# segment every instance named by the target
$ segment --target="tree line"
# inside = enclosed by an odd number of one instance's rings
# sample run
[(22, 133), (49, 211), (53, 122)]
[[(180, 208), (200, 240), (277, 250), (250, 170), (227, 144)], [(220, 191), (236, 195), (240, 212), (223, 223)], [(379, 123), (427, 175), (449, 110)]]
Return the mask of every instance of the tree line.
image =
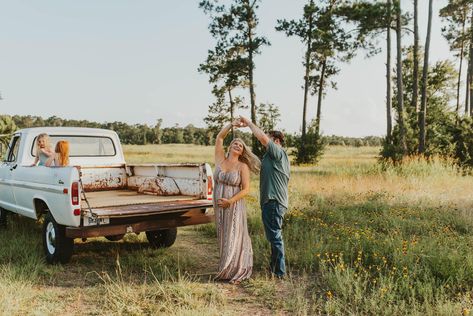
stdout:
[[(81, 127), (110, 129), (116, 131), (120, 138), (123, 144), (145, 145), (148, 144), (179, 144), (214, 145), (216, 132), (209, 128), (204, 128), (196, 127), (191, 124), (184, 126), (175, 125), (171, 127), (162, 127), (162, 119), (158, 119), (155, 125), (151, 126), (146, 124), (128, 124), (123, 122), (101, 123), (85, 120), (69, 120), (54, 116), (47, 118), (28, 115), (24, 116), (18, 115), (11, 116), (7, 115), (0, 115), (0, 142), (7, 145), (11, 137), (12, 133), (19, 129), (38, 127)], [(380, 146), (382, 142), (382, 137), (370, 136), (361, 138), (345, 137), (332, 135), (326, 137), (326, 143), (330, 145), (351, 146)], [(251, 143), (251, 134), (239, 131), (236, 131), (236, 136), (240, 137), (246, 141)], [(294, 147), (296, 134), (288, 134), (287, 141), (289, 147)], [(267, 118), (263, 117), (263, 124), (267, 120), (271, 120), (271, 117)]]
[[(434, 7), (437, 3), (432, 0), (424, 1), (419, 6), (419, 1), (383, 0), (308, 0), (302, 8), (300, 18), (289, 20), (281, 17), (274, 27), (288, 36), (298, 38), (305, 48), (301, 57), (305, 72), (301, 74), (303, 101), (301, 105), (301, 132), (294, 138), (296, 162), (304, 163), (315, 162), (320, 158), (327, 140), (322, 137), (320, 127), (323, 100), (329, 90), (337, 88), (336, 75), (340, 73), (343, 65), (349, 62), (359, 53), (372, 57), (384, 51), (386, 58), (386, 135), (383, 140), (381, 155), (384, 159), (398, 163), (413, 155), (429, 158), (433, 155), (452, 157), (461, 165), (473, 165), (473, 141), (471, 137), (473, 108), (473, 0), (449, 0), (445, 7), (436, 9), (442, 19), (441, 32), (450, 45), (453, 59), (430, 63), (430, 47)], [(232, 119), (236, 109), (247, 106), (242, 94), (249, 94), (252, 121), (258, 125), (258, 108), (264, 104), (257, 105), (254, 81), (255, 55), (261, 54), (264, 47), (270, 45), (270, 41), (263, 35), (257, 32), (258, 22), (257, 11), (263, 0), (230, 0), (225, 2), (217, 0), (203, 0), (198, 5), (210, 18), (209, 31), (215, 41), (215, 47), (209, 49), (207, 59), (199, 66), (199, 71), (208, 75), (216, 101), (209, 109), (207, 120), (209, 127), (220, 127), (225, 120)], [(428, 13), (425, 40), (420, 39), (418, 15), (419, 9)], [(310, 105), (310, 96), (315, 97), (316, 115), (310, 120), (307, 116), (307, 109)], [(253, 142), (253, 150), (258, 152), (257, 142)]]
[[(119, 135), (120, 139), (123, 144), (134, 144), (138, 145), (175, 143), (180, 144), (212, 145), (214, 141), (214, 135), (209, 129), (196, 127), (192, 124), (182, 127), (177, 124), (171, 127), (162, 127), (163, 119), (157, 119), (155, 125), (141, 124), (128, 124), (124, 122), (109, 122), (101, 123), (92, 121), (84, 120), (65, 119), (55, 116), (44, 118), (37, 116), (25, 115), (27, 116), (16, 115), (12, 116), (4, 115), (0, 115), (0, 134), (4, 134), (9, 139), (12, 132), (18, 129), (38, 127), (79, 127), (98, 128), (114, 130)], [(2, 131), (2, 126), (7, 127)], [(8, 122), (8, 124), (2, 124), (2, 122)]]

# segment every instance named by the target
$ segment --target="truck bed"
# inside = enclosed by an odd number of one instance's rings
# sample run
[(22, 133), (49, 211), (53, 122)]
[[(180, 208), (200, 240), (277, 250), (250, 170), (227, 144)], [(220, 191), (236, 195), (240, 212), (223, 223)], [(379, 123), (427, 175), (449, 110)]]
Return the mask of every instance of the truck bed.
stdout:
[[(100, 208), (109, 207), (130, 205), (155, 203), (175, 201), (190, 200), (197, 199), (193, 196), (180, 195), (166, 196), (159, 196), (155, 194), (139, 193), (137, 191), (124, 189), (125, 190), (113, 190), (105, 191), (87, 192), (86, 196), (89, 203), (92, 208)], [(83, 199), (80, 206), (84, 209), (88, 208), (85, 200)]]
[[(198, 208), (202, 209), (212, 207), (212, 201), (204, 199), (199, 199), (194, 196), (179, 195), (169, 196), (160, 196), (153, 194), (139, 193), (133, 190), (112, 190), (108, 191), (104, 191), (90, 192), (86, 193), (86, 197), (95, 216), (99, 218), (104, 217), (114, 218), (119, 217), (128, 217), (154, 215), (161, 213), (181, 212), (187, 210)], [(86, 201), (82, 199), (81, 204), (82, 209), (86, 212), (90, 212), (87, 205)]]

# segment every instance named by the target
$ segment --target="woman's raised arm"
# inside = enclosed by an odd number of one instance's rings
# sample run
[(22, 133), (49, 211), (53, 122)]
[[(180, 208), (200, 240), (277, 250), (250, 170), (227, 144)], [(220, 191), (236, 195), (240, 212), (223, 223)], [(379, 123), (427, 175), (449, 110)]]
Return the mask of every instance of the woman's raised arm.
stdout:
[(220, 164), (225, 158), (224, 148), (223, 143), (225, 138), (229, 132), (232, 126), (232, 123), (228, 123), (228, 124), (224, 126), (218, 134), (216, 138), (215, 147), (215, 164), (216, 166)]

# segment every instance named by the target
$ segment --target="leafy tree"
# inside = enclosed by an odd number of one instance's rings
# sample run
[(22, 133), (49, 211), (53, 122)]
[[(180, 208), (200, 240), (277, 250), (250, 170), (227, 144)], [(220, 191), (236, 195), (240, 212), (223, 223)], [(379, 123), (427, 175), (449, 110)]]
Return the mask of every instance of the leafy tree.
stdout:
[(471, 172), (473, 168), (473, 118), (469, 117), (462, 117), (458, 122), (452, 129), (453, 131), (453, 140), (454, 146), (453, 157), (455, 161), (460, 167), (466, 171)]
[(321, 1), (321, 14), (315, 22), (317, 30), (313, 43), (313, 53), (317, 62), (314, 69), (319, 73), (310, 77), (312, 88), (312, 93), (318, 95), (317, 102), (317, 111), (315, 121), (315, 129), (316, 133), (320, 133), (320, 127), (322, 102), (327, 85), (330, 84), (332, 88), (336, 89), (336, 83), (332, 81), (330, 83), (328, 79), (339, 73), (340, 69), (336, 66), (336, 62), (349, 62), (354, 56), (356, 45), (351, 40), (352, 37), (343, 26), (342, 19), (337, 13), (337, 4), (340, 2), (336, 0), (325, 0)]
[[(233, 108), (246, 108), (243, 102), (243, 99), (239, 97), (234, 98), (232, 102), (227, 102), (224, 94), (216, 92), (216, 100), (213, 104), (209, 106), (209, 110), (207, 115), (204, 119), (204, 121), (213, 134), (217, 135), (217, 134), (225, 124), (232, 121), (234, 116)], [(232, 136), (235, 137), (235, 132)], [(221, 92), (223, 90), (218, 90)]]
[(161, 144), (162, 140), (162, 124), (163, 120), (162, 119), (158, 119), (154, 127), (154, 137), (155, 141), (152, 143), (157, 144)]
[[(252, 122), (256, 124), (256, 96), (254, 86), (254, 68), (255, 70), (254, 56), (260, 54), (263, 46), (271, 44), (265, 37), (256, 35), (256, 29), (259, 22), (256, 13), (261, 0), (232, 0), (230, 6), (220, 5), (218, 0), (204, 0), (199, 3), (199, 7), (212, 17), (209, 27), (211, 34), (216, 38), (224, 39), (221, 49), (215, 51), (218, 55), (235, 54), (241, 57), (236, 61), (240, 65), (245, 65), (242, 69), (246, 79), (250, 94), (251, 118)], [(253, 136), (253, 150), (256, 151), (258, 142)], [(221, 107), (222, 102), (218, 101)]]
[[(386, 2), (360, 1), (347, 1), (337, 9), (337, 14), (345, 18), (346, 23), (355, 25), (355, 29), (351, 30), (355, 35), (357, 47), (362, 48), (367, 51), (368, 58), (375, 55), (381, 51), (379, 47), (378, 39), (380, 35), (386, 34), (386, 108), (387, 124), (386, 143), (392, 143), (392, 110), (391, 63), (391, 29), (396, 30), (396, 25), (392, 23), (397, 20), (397, 13), (399, 8), (396, 6), (392, 7), (392, 0), (386, 0)], [(400, 19), (401, 28), (406, 26), (408, 22), (408, 18), (407, 14), (402, 14)]]
[(296, 36), (300, 38), (302, 42), (306, 45), (303, 65), (305, 69), (304, 74), (304, 92), (302, 118), (302, 133), (301, 140), (303, 143), (306, 134), (307, 112), (307, 107), (310, 82), (310, 76), (315, 67), (315, 63), (313, 51), (314, 51), (313, 42), (317, 31), (315, 22), (318, 20), (320, 13), (320, 8), (315, 5), (313, 0), (310, 0), (304, 7), (303, 17), (298, 20), (292, 20), (288, 21), (284, 19), (277, 20), (278, 25), (276, 26), (276, 30), (284, 32), (288, 36)]
[(269, 103), (261, 103), (258, 108), (257, 115), (259, 123), (260, 128), (265, 131), (268, 131), (275, 130), (277, 124), (280, 120), (280, 116), (279, 108), (273, 104)]
[[(456, 113), (459, 113), (460, 107), (460, 91), (463, 59), (468, 56), (466, 47), (469, 45), (470, 37), (466, 29), (466, 25), (469, 19), (468, 15), (472, 10), (473, 2), (466, 0), (449, 0), (448, 4), (440, 10), (440, 17), (448, 24), (442, 27), (442, 33), (445, 38), (450, 44), (450, 50), (455, 52), (455, 56), (459, 58), (458, 76), (457, 83), (456, 106)], [(468, 97), (467, 95), (465, 103), (465, 113), (468, 113)], [(469, 89), (465, 89), (468, 95)]]
[[(356, 24), (356, 38), (358, 43), (358, 47), (368, 49), (368, 56), (371, 56), (379, 52), (376, 40), (379, 35), (386, 32), (387, 54), (386, 70), (387, 94), (386, 110), (387, 116), (387, 132), (386, 143), (391, 144), (394, 140), (391, 136), (392, 132), (391, 103), (391, 58), (390, 54), (391, 50), (391, 29), (394, 28), (396, 32), (396, 47), (397, 53), (396, 68), (398, 73), (402, 73), (402, 43), (401, 38), (409, 17), (401, 11), (401, 5), (400, 0), (386, 0), (386, 3), (367, 1), (348, 1), (337, 10), (340, 15), (345, 16), (347, 22)], [(407, 151), (406, 140), (405, 117), (403, 93), (399, 93), (397, 102), (398, 110), (397, 123), (400, 134), (395, 140), (400, 142), (400, 147), (405, 152)], [(402, 76), (398, 76), (396, 84), (399, 91), (403, 90)], [(396, 25), (391, 25), (394, 20)]]
[[(229, 112), (230, 121), (233, 121), (235, 111), (243, 106), (241, 98), (233, 96), (233, 92), (236, 88), (248, 86), (246, 77), (249, 59), (245, 56), (245, 52), (239, 47), (233, 46), (229, 37), (231, 30), (231, 24), (221, 22), (219, 14), (224, 7), (215, 5), (208, 1), (204, 1), (199, 4), (203, 11), (210, 15), (212, 20), (209, 26), (210, 33), (216, 40), (216, 44), (214, 49), (208, 51), (207, 61), (199, 66), (199, 71), (209, 75), (209, 83), (214, 85), (212, 91), (219, 104), (226, 103), (226, 95), (228, 96), (229, 106), (210, 106), (211, 115), (206, 118), (212, 127), (221, 128), (222, 122), (221, 117), (227, 118)], [(233, 138), (235, 133), (232, 127)]]
[[(301, 146), (302, 137), (295, 137), (294, 143), (295, 149), (292, 154), (295, 158), (295, 163), (298, 164), (309, 164), (307, 163), (315, 164), (319, 161), (323, 154), (325, 149), (326, 145), (325, 139), (321, 136), (317, 130), (317, 124), (316, 120), (312, 120), (307, 132), (304, 146)], [(299, 153), (302, 147), (304, 151), (304, 154)]]
[[(316, 117), (314, 121), (313, 132), (320, 134), (320, 127), (322, 102), (328, 83), (332, 88), (336, 88), (336, 83), (328, 80), (341, 71), (335, 64), (340, 61), (348, 61), (353, 57), (355, 47), (354, 43), (350, 41), (351, 37), (341, 23), (342, 17), (336, 13), (340, 1), (334, 0), (323, 0), (315, 4), (314, 1), (309, 1), (304, 7), (302, 19), (288, 21), (283, 19), (278, 21), (276, 30), (285, 32), (287, 36), (295, 36), (299, 37), (306, 47), (303, 64), (305, 68), (304, 81), (304, 96), (302, 122), (302, 135), (298, 143), (298, 161), (304, 162), (313, 160), (312, 156), (313, 148), (306, 153), (305, 146), (313, 146), (306, 137), (306, 117), (308, 97), (309, 90), (313, 96), (317, 94), (317, 108)], [(311, 139), (319, 143), (320, 135), (315, 138), (311, 135)], [(307, 154), (306, 158), (302, 157)]]
[(163, 129), (163, 138), (165, 143), (171, 143), (180, 144), (184, 143), (184, 133), (183, 129), (178, 126), (180, 125), (176, 123), (173, 127)]
[[(280, 113), (279, 108), (275, 105), (271, 103), (261, 103), (258, 107), (257, 113), (257, 117), (258, 125), (263, 131), (268, 132), (272, 130), (275, 130), (277, 125), (280, 120)], [(253, 153), (261, 158), (266, 151), (263, 145), (259, 141), (256, 146), (256, 149), (252, 148)], [(252, 134), (247, 135), (238, 130), (236, 136), (243, 139), (244, 141), (248, 143), (252, 141)]]
[[(452, 152), (452, 146), (453, 142), (451, 128), (455, 123), (455, 115), (450, 108), (450, 104), (454, 99), (457, 73), (453, 64), (449, 61), (440, 61), (428, 67), (426, 98), (429, 103), (429, 110), (426, 114), (426, 135), (425, 154), (427, 157), (434, 155), (449, 156)], [(405, 155), (415, 155), (418, 153), (419, 141), (419, 128), (417, 114), (414, 108), (408, 106), (406, 113), (406, 151), (401, 147), (400, 136), (400, 130), (398, 124), (393, 131), (393, 142), (390, 144), (385, 141), (381, 154), (384, 158), (389, 159), (395, 162), (400, 162)], [(403, 60), (403, 81), (405, 85), (403, 98), (406, 102), (410, 102), (413, 96), (413, 58), (412, 47), (406, 51), (407, 56)], [(398, 90), (394, 90), (393, 102), (396, 106)], [(423, 67), (418, 70), (423, 72)], [(397, 80), (396, 75), (393, 80)]]
[(3, 144), (3, 148), (5, 149), (9, 142), (11, 137), (11, 134), (17, 130), (17, 127), (14, 121), (11, 116), (7, 115), (0, 115), (0, 143)]
[(183, 130), (183, 137), (184, 143), (189, 144), (195, 143), (194, 142), (196, 130), (195, 126), (192, 124), (188, 124)]

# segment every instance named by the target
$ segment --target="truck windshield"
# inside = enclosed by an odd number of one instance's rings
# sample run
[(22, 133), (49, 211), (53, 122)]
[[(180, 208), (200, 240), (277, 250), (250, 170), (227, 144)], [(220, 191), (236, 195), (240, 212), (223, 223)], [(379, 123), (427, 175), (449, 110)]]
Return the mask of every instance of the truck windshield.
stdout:
[[(54, 151), (57, 142), (61, 140), (68, 141), (70, 150), (70, 157), (97, 157), (116, 156), (116, 149), (113, 142), (111, 138), (106, 137), (94, 136), (81, 136), (59, 135), (49, 135), (51, 146)], [(36, 141), (35, 137), (31, 151), (32, 156), (36, 156), (36, 151), (35, 147)]]

